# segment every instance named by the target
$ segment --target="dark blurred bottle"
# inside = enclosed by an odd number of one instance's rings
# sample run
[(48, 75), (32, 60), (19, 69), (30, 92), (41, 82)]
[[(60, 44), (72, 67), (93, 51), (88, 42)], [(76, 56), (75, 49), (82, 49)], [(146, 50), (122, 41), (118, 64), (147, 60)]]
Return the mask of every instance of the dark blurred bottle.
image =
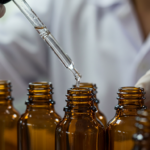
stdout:
[(132, 139), (133, 134), (136, 133), (136, 129), (135, 125), (136, 121), (135, 120), (135, 116), (137, 116), (137, 111), (145, 108), (144, 105), (144, 95), (145, 93), (143, 88), (129, 87), (123, 87), (119, 89), (118, 96), (118, 104), (115, 108), (116, 110), (116, 114), (114, 118), (109, 122), (107, 129), (107, 142), (108, 150), (129, 150), (133, 148), (134, 143)]
[(150, 150), (150, 110), (146, 110), (144, 111), (138, 111), (138, 117), (136, 117), (136, 121), (137, 133), (133, 135), (133, 140), (134, 138), (135, 144), (133, 150)]
[[(97, 119), (101, 121), (105, 128), (106, 128), (107, 124), (107, 121), (105, 116), (100, 110), (98, 105), (100, 101), (98, 100), (96, 95), (97, 91), (97, 87), (96, 84), (90, 83), (80, 83), (79, 87), (81, 87), (92, 88), (95, 93), (94, 96), (94, 105), (97, 109), (96, 113), (95, 111), (96, 117)], [(73, 87), (76, 87), (76, 85), (73, 85)]]
[(0, 0), (0, 4), (4, 4), (11, 1), (12, 0)]
[(0, 150), (17, 150), (17, 123), (19, 119), (19, 114), (13, 107), (13, 98), (11, 96), (11, 83), (10, 81), (0, 80)]
[(26, 111), (21, 117), (19, 120), (18, 125), (18, 149), (21, 150), (55, 150), (55, 132), (56, 126), (60, 121), (61, 119), (59, 115), (55, 112), (54, 107), (54, 102), (52, 97), (53, 91), (52, 93), (53, 88), (51, 83), (45, 82), (34, 82), (29, 84), (28, 93), (29, 99), (28, 97), (28, 102), (26, 102), (27, 107)]
[(56, 150), (105, 150), (105, 130), (103, 125), (96, 120), (95, 111), (96, 111), (96, 107), (94, 107), (93, 94), (93, 90), (88, 88), (79, 88), (75, 87), (77, 88), (72, 88), (67, 91), (67, 105), (64, 109), (65, 113), (65, 115), (62, 121), (57, 125), (56, 132)]

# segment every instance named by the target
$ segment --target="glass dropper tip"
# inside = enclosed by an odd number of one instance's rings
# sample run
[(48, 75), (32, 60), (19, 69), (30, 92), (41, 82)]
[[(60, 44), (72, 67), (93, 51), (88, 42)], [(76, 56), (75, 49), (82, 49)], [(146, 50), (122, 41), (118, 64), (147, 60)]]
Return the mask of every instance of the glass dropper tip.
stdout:
[(70, 71), (72, 71), (75, 77), (76, 82), (76, 86), (79, 87), (80, 82), (82, 75), (75, 69), (77, 68), (74, 68)]

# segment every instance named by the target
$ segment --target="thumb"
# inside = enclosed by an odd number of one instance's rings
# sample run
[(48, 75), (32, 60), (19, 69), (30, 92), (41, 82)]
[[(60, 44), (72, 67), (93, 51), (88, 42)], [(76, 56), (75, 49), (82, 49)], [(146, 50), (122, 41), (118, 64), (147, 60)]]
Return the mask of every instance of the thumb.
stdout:
[(0, 4), (0, 18), (4, 15), (6, 10), (4, 5)]

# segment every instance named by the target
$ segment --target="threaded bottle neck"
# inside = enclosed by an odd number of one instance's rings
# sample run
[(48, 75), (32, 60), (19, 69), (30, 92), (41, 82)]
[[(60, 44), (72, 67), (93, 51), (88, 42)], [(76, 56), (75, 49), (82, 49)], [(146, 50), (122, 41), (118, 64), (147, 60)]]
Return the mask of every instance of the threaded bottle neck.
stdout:
[[(91, 83), (87, 83), (81, 82), (79, 85), (79, 87), (84, 88), (92, 88), (93, 90), (93, 96), (95, 104), (98, 104), (99, 102), (99, 101), (96, 96), (97, 92), (97, 88), (96, 84)], [(73, 85), (73, 87), (76, 87), (76, 85)]]
[(144, 98), (145, 93), (143, 88), (131, 87), (122, 87), (119, 89), (117, 100), (118, 98), (118, 104), (123, 106), (132, 105), (136, 106), (143, 107), (144, 103), (145, 97)]
[(52, 84), (49, 82), (31, 82), (33, 83), (29, 83), (28, 94), (28, 103), (25, 104), (36, 103), (36, 104), (41, 103), (39, 104), (43, 103), (49, 103), (54, 104), (54, 102), (52, 97), (53, 91), (52, 91), (53, 89)]
[(67, 96), (66, 94), (67, 100), (66, 99), (67, 105), (68, 106), (64, 108), (65, 113), (66, 112), (81, 113), (90, 113), (97, 110), (96, 109), (94, 106), (93, 95), (93, 89), (89, 88), (75, 87), (74, 88), (70, 88), (67, 92)]
[(5, 101), (9, 100), (13, 100), (13, 98), (11, 96), (11, 92), (12, 90), (11, 89), (12, 85), (11, 87), (11, 82), (7, 80), (0, 80), (0, 101), (4, 101), (5, 99)]

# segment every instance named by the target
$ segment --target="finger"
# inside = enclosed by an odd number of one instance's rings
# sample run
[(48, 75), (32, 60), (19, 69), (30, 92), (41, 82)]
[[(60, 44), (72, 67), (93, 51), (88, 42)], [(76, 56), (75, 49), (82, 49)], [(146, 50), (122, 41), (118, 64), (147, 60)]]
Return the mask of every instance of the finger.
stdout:
[(135, 86), (138, 87), (136, 86), (141, 86), (142, 87), (150, 90), (150, 69), (146, 74), (139, 79)]
[(6, 10), (4, 5), (0, 4), (0, 18), (4, 15)]
[(143, 87), (146, 93), (145, 98), (146, 96), (145, 104), (146, 102), (148, 106), (150, 109), (150, 69), (144, 76), (140, 78), (138, 82), (137, 82), (135, 86), (138, 87)]

